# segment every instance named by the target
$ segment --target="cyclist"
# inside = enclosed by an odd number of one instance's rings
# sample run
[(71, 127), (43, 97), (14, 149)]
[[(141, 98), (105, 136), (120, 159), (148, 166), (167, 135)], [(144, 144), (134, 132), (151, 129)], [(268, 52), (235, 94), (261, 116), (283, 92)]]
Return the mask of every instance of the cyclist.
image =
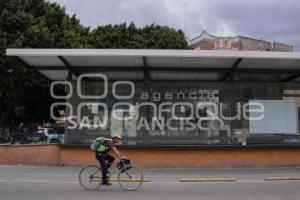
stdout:
[(99, 162), (101, 166), (102, 178), (102, 184), (108, 186), (109, 186), (112, 184), (108, 182), (107, 177), (108, 169), (114, 161), (116, 159), (108, 153), (111, 151), (113, 151), (113, 152), (117, 157), (118, 159), (122, 159), (126, 157), (122, 156), (121, 155), (119, 151), (115, 146), (115, 144), (119, 143), (122, 138), (119, 133), (114, 133), (113, 135), (112, 133), (111, 139), (106, 139), (105, 143), (100, 145), (105, 145), (101, 147), (100, 146), (99, 150), (96, 150), (96, 158)]

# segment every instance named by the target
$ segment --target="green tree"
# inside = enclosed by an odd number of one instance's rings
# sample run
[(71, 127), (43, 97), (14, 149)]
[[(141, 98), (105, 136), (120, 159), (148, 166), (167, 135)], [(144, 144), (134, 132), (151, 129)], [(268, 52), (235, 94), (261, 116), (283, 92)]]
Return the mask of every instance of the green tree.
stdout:
[(136, 27), (135, 23), (99, 26), (92, 31), (87, 27), (82, 26), (75, 15), (71, 16), (67, 15), (64, 8), (58, 4), (47, 2), (43, 0), (0, 0), (0, 124), (10, 124), (18, 118), (15, 115), (17, 108), (25, 108), (25, 112), (19, 120), (26, 122), (38, 120), (49, 117), (49, 107), (51, 100), (49, 93), (49, 82), (39, 74), (29, 69), (21, 62), (14, 58), (8, 57), (4, 54), (7, 48), (101, 48), (162, 49), (188, 49), (184, 34), (181, 30), (176, 30), (167, 26), (162, 26), (154, 24), (143, 27)]
[(176, 30), (167, 26), (163, 26), (152, 24), (153, 25), (146, 26), (142, 29), (143, 35), (146, 41), (146, 48), (153, 49), (188, 49), (187, 42), (185, 39), (184, 33), (180, 30)]
[[(70, 17), (65, 13), (65, 9), (55, 3), (51, 3), (40, 0), (1, 0), (0, 3), (0, 124), (10, 124), (15, 117), (15, 109), (19, 107), (26, 109), (27, 116), (31, 121), (35, 118), (41, 118), (40, 114), (41, 102), (45, 102), (49, 101), (48, 81), (36, 73), (26, 68), (23, 63), (13, 58), (6, 57), (5, 52), (7, 48), (88, 48), (86, 40), (89, 33), (89, 29), (82, 26), (75, 16)], [(27, 110), (31, 108), (35, 110)]]
[(127, 27), (126, 23), (116, 25), (111, 25), (99, 26), (95, 29), (91, 31), (88, 41), (89, 45), (95, 48), (117, 48), (140, 49), (188, 49), (187, 43), (185, 39), (184, 33), (180, 30), (176, 30), (167, 26), (162, 26), (153, 24), (141, 28), (137, 28), (134, 23), (130, 23)]

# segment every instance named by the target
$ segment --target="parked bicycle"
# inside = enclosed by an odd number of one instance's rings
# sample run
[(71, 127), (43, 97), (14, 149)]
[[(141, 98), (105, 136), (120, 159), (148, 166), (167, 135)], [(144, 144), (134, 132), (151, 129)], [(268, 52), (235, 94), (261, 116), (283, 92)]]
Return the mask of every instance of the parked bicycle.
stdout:
[[(137, 166), (132, 164), (131, 164), (130, 160), (126, 159), (121, 159), (116, 168), (111, 171), (108, 175), (108, 180), (111, 182), (115, 182), (117, 181), (121, 188), (131, 191), (139, 189), (143, 182), (144, 182), (144, 178), (142, 170)], [(79, 174), (79, 182), (81, 186), (85, 189), (89, 190), (93, 190), (98, 189), (102, 184), (101, 169), (102, 168), (96, 165), (92, 164), (86, 166), (82, 168)]]

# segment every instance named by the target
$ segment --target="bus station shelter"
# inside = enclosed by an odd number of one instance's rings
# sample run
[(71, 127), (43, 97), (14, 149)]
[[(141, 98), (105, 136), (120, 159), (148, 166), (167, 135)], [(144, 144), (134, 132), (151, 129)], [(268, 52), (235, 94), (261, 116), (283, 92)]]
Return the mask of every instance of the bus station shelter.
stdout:
[[(106, 126), (99, 129), (91, 129), (84, 127), (68, 128), (69, 122), (66, 122), (65, 142), (69, 144), (86, 144), (99, 135), (108, 135), (112, 132), (120, 132), (124, 139), (123, 146), (173, 146), (177, 147), (196, 146), (277, 145), (300, 145), (299, 129), (300, 125), (300, 53), (296, 52), (227, 51), (203, 50), (125, 49), (7, 49), (6, 54), (17, 58), (27, 65), (29, 69), (38, 71), (42, 75), (52, 81), (67, 81), (71, 83), (72, 91), (78, 91), (78, 78), (85, 74), (101, 74), (100, 78), (91, 76), (86, 77), (79, 87), (85, 96), (102, 94), (106, 87), (108, 88), (106, 96), (97, 98), (83, 99), (75, 92), (65, 100), (59, 99), (59, 102), (64, 102), (76, 108), (83, 102), (96, 102), (106, 104), (109, 116)], [(164, 121), (169, 127), (163, 125), (157, 121), (151, 121), (156, 111), (153, 105), (157, 107), (168, 101), (172, 105), (179, 103), (185, 103), (189, 106), (177, 106), (173, 110), (177, 117), (190, 117), (189, 123), (183, 123), (179, 120)], [(238, 117), (240, 113), (244, 113), (244, 105), (250, 102), (257, 102), (262, 104), (264, 117), (260, 120), (254, 120)], [(197, 125), (201, 117), (208, 117), (209, 111), (215, 112), (215, 107), (208, 105), (198, 109), (197, 104), (206, 100), (218, 106), (218, 114), (223, 116), (221, 120), (201, 120), (201, 129)], [(127, 110), (121, 106), (118, 110), (124, 120), (115, 119), (111, 114), (115, 104), (121, 102), (127, 102), (131, 104)], [(81, 111), (91, 118), (95, 116), (102, 117), (105, 113), (101, 108), (97, 111), (87, 108)], [(137, 106), (143, 104), (139, 108), (139, 117), (125, 119)], [(168, 119), (173, 116), (166, 111), (162, 113), (162, 119)], [(132, 85), (128, 84), (128, 81), (134, 84), (134, 94), (132, 94)], [(250, 111), (246, 111), (247, 116), (256, 115)], [(107, 86), (103, 82), (103, 76), (107, 77)], [(130, 98), (123, 99), (116, 96), (130, 96)], [(71, 113), (70, 108), (66, 106), (67, 115)], [(66, 90), (70, 90), (70, 85), (65, 84)], [(195, 105), (196, 109), (191, 109), (191, 105)], [(114, 94), (113, 87), (118, 95)], [(144, 106), (146, 101), (149, 106)]]

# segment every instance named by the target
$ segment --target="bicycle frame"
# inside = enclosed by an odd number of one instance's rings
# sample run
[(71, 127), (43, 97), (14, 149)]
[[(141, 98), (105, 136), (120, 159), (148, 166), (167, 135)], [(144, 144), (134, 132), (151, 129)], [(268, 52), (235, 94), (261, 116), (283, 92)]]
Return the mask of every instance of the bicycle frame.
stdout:
[[(108, 179), (116, 173), (119, 174), (117, 173), (122, 173), (123, 169), (124, 171), (128, 176), (130, 178), (132, 177), (128, 174), (127, 169), (127, 167), (131, 166), (129, 165), (124, 164), (122, 168), (120, 169), (117, 167), (114, 168), (112, 172), (111, 171), (107, 177)], [(99, 178), (99, 182), (101, 179), (102, 178), (94, 176), (94, 178)], [(101, 167), (98, 166), (98, 170), (101, 171)], [(97, 173), (96, 171), (95, 175)]]

